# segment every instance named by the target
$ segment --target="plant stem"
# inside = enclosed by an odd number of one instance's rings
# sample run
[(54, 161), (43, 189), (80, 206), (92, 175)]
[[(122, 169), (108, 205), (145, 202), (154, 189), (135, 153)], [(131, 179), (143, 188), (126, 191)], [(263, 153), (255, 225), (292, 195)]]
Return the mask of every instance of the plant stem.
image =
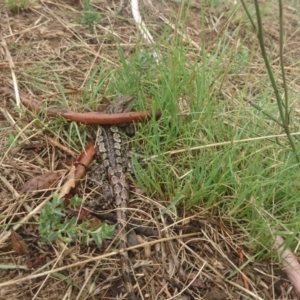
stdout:
[[(289, 122), (288, 113), (286, 113), (288, 105), (288, 98), (285, 99), (285, 105), (283, 103), (276, 84), (270, 64), (268, 60), (265, 48), (263, 37), (263, 30), (258, 0), (255, 0), (255, 6), (257, 19), (258, 31), (258, 38), (263, 57), (269, 77), (275, 94), (276, 100), (282, 122), (282, 126), (288, 138), (290, 144), (295, 155), (298, 164), (300, 161), (293, 138), (290, 133), (289, 126)], [(282, 8), (279, 16), (281, 16), (280, 21), (280, 39), (281, 49), (283, 44), (282, 37)], [(283, 64), (282, 55), (280, 58), (282, 64)], [(283, 108), (285, 106), (285, 113)]]

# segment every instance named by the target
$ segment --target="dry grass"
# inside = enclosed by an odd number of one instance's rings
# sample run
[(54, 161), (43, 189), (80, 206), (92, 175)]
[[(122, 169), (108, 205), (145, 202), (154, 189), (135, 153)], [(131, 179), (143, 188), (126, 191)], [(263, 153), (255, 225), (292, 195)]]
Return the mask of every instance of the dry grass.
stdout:
[[(28, 179), (49, 171), (68, 169), (87, 141), (93, 141), (93, 136), (88, 134), (86, 139), (68, 139), (69, 125), (50, 124), (49, 120), (42, 120), (30, 112), (16, 109), (14, 101), (2, 97), (0, 119), (0, 190), (1, 204), (0, 231), (0, 265), (26, 265), (29, 269), (0, 269), (0, 299), (116, 299), (117, 294), (124, 293), (117, 246), (108, 239), (100, 250), (95, 245), (87, 246), (76, 241), (67, 245), (58, 241), (48, 244), (40, 243), (36, 226), (38, 220), (37, 207), (51, 198), (50, 194), (60, 189), (61, 181), (56, 182), (51, 189), (22, 195), (19, 190)], [(132, 198), (130, 202), (130, 220), (145, 220), (155, 236), (138, 236), (140, 244), (129, 248), (138, 299), (297, 299), (280, 268), (272, 259), (262, 262), (252, 262), (256, 251), (250, 247), (247, 233), (238, 228), (216, 207), (209, 210), (198, 206), (188, 209), (170, 207), (170, 202), (145, 195), (132, 184)], [(115, 85), (116, 90), (112, 90), (112, 77), (101, 75), (104, 80), (99, 91), (93, 92), (94, 82), (88, 83), (95, 69), (104, 75), (121, 68), (120, 47), (126, 60), (132, 55), (137, 47), (150, 49), (149, 45), (144, 44), (133, 20), (127, 0), (122, 8), (108, 0), (93, 1), (94, 8), (101, 14), (101, 20), (91, 33), (88, 26), (77, 23), (76, 18), (82, 18), (82, 5), (79, 1), (64, 0), (34, 2), (19, 13), (12, 12), (0, 4), (1, 34), (6, 43), (2, 47), (0, 66), (1, 71), (0, 80), (2, 86), (11, 81), (11, 62), (21, 90), (47, 100), (48, 106), (63, 107), (79, 111), (87, 111), (96, 107), (101, 95), (129, 94), (136, 88), (126, 85), (126, 80)], [(161, 36), (171, 41), (180, 35), (185, 40), (189, 58), (196, 60), (201, 47), (201, 37), (205, 33), (207, 43), (205, 47), (208, 53), (217, 47), (220, 40), (226, 35), (234, 46), (242, 42), (252, 52), (259, 47), (248, 23), (242, 24), (246, 17), (241, 13), (229, 18), (232, 3), (216, 7), (203, 4), (192, 3), (186, 21), (186, 28), (181, 28), (177, 21), (181, 13), (179, 1), (171, 1), (167, 4), (156, 4), (143, 0), (142, 10), (145, 21), (158, 43)], [(242, 90), (250, 97), (263, 92), (262, 79), (265, 75), (264, 64), (254, 57), (251, 73), (229, 73), (220, 80), (216, 73), (214, 91), (222, 101), (229, 99), (234, 107), (237, 94)], [(299, 66), (293, 63), (300, 58), (299, 20), (291, 7), (287, 7), (286, 37), (287, 45), (286, 65), (290, 83), (295, 87), (299, 82)], [(12, 225), (25, 240), (30, 250), (30, 254), (18, 256), (12, 250), (9, 231)], [(264, 19), (268, 43), (278, 45), (277, 25), (271, 17), (277, 8), (270, 5)], [(83, 181), (80, 192), (83, 199), (93, 198), (96, 192), (86, 188)], [(224, 74), (234, 53), (233, 46), (228, 55), (228, 62), (222, 61)], [(168, 52), (165, 40), (160, 49), (163, 54)], [(38, 144), (42, 145), (29, 150), (22, 146)], [(76, 130), (80, 133), (86, 132), (86, 127), (79, 126)], [(89, 93), (96, 94), (91, 102), (86, 100)], [(6, 49), (11, 54), (10, 64), (5, 55)], [(278, 49), (274, 45), (273, 56), (278, 55)], [(145, 106), (150, 105), (150, 100), (145, 98)], [(205, 24), (201, 23), (201, 13), (205, 18)], [(66, 91), (73, 91), (72, 96), (68, 96)], [(66, 95), (61, 97), (62, 89)], [(11, 143), (13, 138), (18, 143)]]

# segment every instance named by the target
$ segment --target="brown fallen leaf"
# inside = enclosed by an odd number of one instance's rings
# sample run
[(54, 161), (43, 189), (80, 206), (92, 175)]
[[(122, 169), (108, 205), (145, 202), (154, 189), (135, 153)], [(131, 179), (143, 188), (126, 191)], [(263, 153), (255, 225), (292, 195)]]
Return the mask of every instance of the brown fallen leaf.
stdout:
[(44, 174), (33, 177), (26, 182), (24, 184), (20, 189), (20, 192), (23, 193), (33, 192), (34, 191), (46, 189), (52, 186), (54, 182), (58, 180), (62, 175), (66, 173), (66, 170), (58, 170), (60, 171), (46, 173)]
[(29, 252), (26, 242), (23, 239), (23, 238), (12, 229), (11, 230), (11, 240), (12, 248), (17, 254), (21, 255), (28, 254)]
[(95, 216), (91, 216), (89, 220), (90, 228), (93, 228), (100, 225), (101, 224), (101, 220), (100, 220), (96, 217)]

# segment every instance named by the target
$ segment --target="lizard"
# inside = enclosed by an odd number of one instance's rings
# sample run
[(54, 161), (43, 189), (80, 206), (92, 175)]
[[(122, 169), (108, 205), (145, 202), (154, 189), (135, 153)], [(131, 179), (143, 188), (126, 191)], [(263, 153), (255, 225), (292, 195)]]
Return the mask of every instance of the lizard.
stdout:
[[(129, 198), (129, 186), (126, 177), (126, 171), (128, 156), (128, 140), (125, 131), (125, 127), (121, 125), (104, 125), (99, 127), (96, 134), (96, 143), (95, 141), (96, 155), (100, 161), (95, 172), (101, 175), (100, 179), (101, 183), (105, 183), (110, 185), (110, 192), (105, 194), (110, 194), (110, 198), (115, 201), (116, 206), (117, 226), (118, 235), (120, 240), (120, 247), (122, 251), (120, 256), (123, 279), (128, 296), (130, 300), (136, 300), (130, 275), (130, 261), (126, 250), (127, 246), (127, 231), (126, 233), (127, 220), (126, 211)], [(133, 97), (129, 96), (119, 96), (106, 108), (105, 113), (109, 114), (127, 112), (131, 110), (132, 106)], [(102, 189), (105, 190), (105, 185)]]

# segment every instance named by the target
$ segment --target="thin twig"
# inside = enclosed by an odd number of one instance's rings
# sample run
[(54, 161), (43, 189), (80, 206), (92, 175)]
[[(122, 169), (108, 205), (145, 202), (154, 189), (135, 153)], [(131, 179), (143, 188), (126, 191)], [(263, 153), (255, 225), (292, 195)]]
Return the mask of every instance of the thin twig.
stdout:
[(4, 38), (0, 37), (1, 39), (0, 44), (3, 48), (5, 51), (6, 57), (11, 71), (11, 75), (13, 80), (13, 86), (15, 95), (16, 105), (19, 109), (21, 105), (21, 104), (19, 92), (18, 88), (17, 79), (14, 71), (15, 69), (14, 63), (10, 54), (10, 52), (7, 46), (6, 42)]
[[(286, 137), (286, 134), (277, 134), (275, 135), (271, 135), (259, 137), (250, 138), (238, 140), (229, 141), (217, 143), (214, 143), (206, 145), (197, 146), (189, 148), (184, 148), (176, 150), (164, 152), (162, 155), (173, 155), (190, 151), (195, 151), (208, 148), (217, 147), (235, 144), (249, 142), (257, 141), (262, 140), (275, 138)], [(143, 161), (146, 161), (157, 158), (161, 155), (153, 155)], [(290, 133), (291, 136), (300, 136), (300, 132), (296, 132), (294, 133)]]
[[(48, 109), (44, 112), (50, 117), (60, 116), (70, 121), (73, 121), (85, 124), (106, 125), (126, 123), (141, 122), (149, 120), (152, 116), (152, 112), (148, 111), (140, 111), (120, 113), (112, 114), (108, 114), (101, 112), (92, 112), (80, 113), (64, 109)], [(21, 101), (24, 106), (32, 111), (42, 111), (43, 103), (39, 101), (35, 98), (26, 94), (21, 92)], [(0, 86), (0, 94), (7, 94), (13, 97), (15, 96), (12, 90), (8, 88)], [(154, 118), (159, 119), (161, 115), (161, 111), (156, 111)]]

